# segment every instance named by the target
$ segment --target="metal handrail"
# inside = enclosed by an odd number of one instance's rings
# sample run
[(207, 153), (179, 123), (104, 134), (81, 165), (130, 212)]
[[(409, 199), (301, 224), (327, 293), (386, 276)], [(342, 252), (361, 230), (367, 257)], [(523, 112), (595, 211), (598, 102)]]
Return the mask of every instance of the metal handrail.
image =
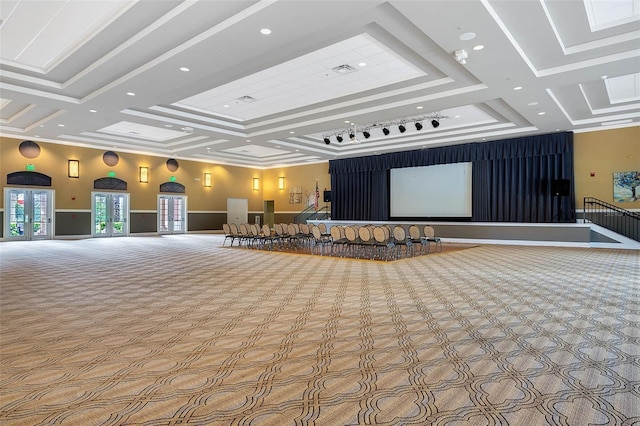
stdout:
[(632, 212), (592, 197), (584, 197), (584, 221), (594, 223), (619, 234), (640, 242), (640, 214)]
[(309, 206), (294, 216), (294, 223), (305, 223), (309, 220), (321, 220), (330, 218), (330, 212), (328, 206), (324, 206), (316, 210), (314, 205)]

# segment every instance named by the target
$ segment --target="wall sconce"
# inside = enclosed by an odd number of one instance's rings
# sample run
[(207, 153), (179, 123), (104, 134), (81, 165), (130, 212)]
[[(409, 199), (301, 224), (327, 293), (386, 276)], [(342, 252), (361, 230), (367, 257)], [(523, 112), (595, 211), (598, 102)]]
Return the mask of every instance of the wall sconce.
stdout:
[(68, 160), (68, 177), (73, 178), (79, 178), (79, 160)]
[(278, 178), (278, 189), (280, 190), (284, 190), (285, 186), (285, 178), (282, 176)]
[(212, 185), (212, 177), (211, 173), (204, 173), (204, 187), (211, 187)]
[(259, 178), (255, 177), (253, 179), (253, 190), (258, 190), (260, 189), (259, 184)]
[(139, 182), (143, 183), (147, 183), (149, 182), (148, 177), (148, 167), (140, 167), (139, 170)]

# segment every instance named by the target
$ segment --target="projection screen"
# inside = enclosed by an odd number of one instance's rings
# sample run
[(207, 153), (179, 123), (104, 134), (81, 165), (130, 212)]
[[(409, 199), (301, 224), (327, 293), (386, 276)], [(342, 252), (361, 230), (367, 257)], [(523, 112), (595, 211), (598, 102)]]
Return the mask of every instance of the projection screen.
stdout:
[(391, 169), (390, 174), (390, 218), (470, 218), (472, 214), (472, 164), (468, 162), (419, 167)]

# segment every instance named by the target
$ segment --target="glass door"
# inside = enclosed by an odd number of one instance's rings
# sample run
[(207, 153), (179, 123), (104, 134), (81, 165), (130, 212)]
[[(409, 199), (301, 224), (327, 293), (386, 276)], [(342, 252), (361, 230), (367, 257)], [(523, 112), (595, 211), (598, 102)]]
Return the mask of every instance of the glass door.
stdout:
[(178, 196), (158, 195), (158, 232), (161, 234), (178, 234), (186, 232), (186, 196)]
[(5, 188), (5, 205), (7, 209), (5, 216), (4, 233), (6, 239), (11, 240), (20, 240), (51, 239), (53, 236), (53, 190), (36, 190), (24, 188)]
[(129, 208), (129, 194), (125, 193), (100, 193), (92, 192), (92, 221), (93, 225), (92, 234), (95, 237), (127, 236), (129, 232), (128, 228)]

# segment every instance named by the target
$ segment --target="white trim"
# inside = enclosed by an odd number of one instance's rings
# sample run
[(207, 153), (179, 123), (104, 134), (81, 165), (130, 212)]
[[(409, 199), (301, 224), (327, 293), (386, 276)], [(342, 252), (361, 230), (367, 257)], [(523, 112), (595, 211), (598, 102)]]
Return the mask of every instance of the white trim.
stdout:
[(533, 246), (543, 246), (566, 247), (576, 247), (589, 248), (591, 245), (587, 242), (576, 242), (554, 241), (543, 241), (521, 240), (503, 240), (481, 239), (469, 239), (447, 238), (441, 238), (441, 241), (445, 242), (460, 243), (483, 244), (506, 245)]
[(606, 228), (600, 226), (594, 223), (586, 223), (590, 226), (591, 230), (619, 242), (618, 244), (612, 243), (604, 243), (592, 242), (591, 247), (611, 246), (615, 246), (620, 248), (635, 249), (640, 249), (640, 242), (634, 240), (614, 232)]
[(203, 211), (191, 210), (186, 213), (203, 214), (225, 214), (228, 212), (226, 211)]
[[(630, 212), (635, 212), (640, 213), (640, 208), (638, 209), (628, 209), (623, 207), (615, 206), (617, 207)], [(575, 212), (578, 213), (583, 213), (586, 211), (583, 209), (576, 209)], [(608, 203), (613, 205), (613, 202), (608, 202)], [(580, 220), (582, 220), (581, 218)]]

